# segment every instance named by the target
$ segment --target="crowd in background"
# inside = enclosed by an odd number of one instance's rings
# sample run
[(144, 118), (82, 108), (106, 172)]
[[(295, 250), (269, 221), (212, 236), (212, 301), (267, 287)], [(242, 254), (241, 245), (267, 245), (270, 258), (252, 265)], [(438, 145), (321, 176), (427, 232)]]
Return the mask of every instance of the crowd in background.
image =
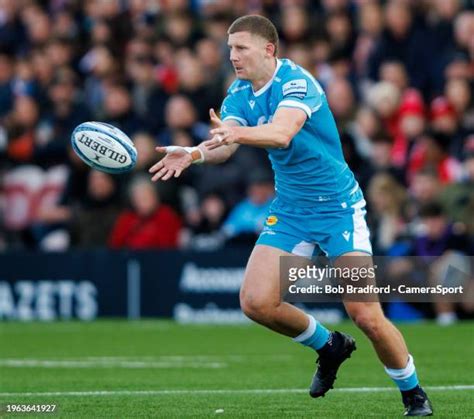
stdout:
[[(322, 84), (339, 128), (345, 157), (366, 194), (373, 245), (377, 254), (439, 255), (453, 249), (472, 255), (474, 230), (474, 2), (466, 0), (317, 0), (49, 0), (0, 0), (0, 249), (64, 250), (76, 247), (215, 249), (230, 244), (253, 243), (261, 228), (274, 193), (269, 161), (264, 150), (243, 147), (223, 165), (194, 165), (179, 178), (151, 184), (147, 170), (159, 158), (154, 149), (157, 145), (193, 146), (208, 138), (210, 107), (218, 109), (234, 76), (228, 58), (226, 29), (236, 17), (251, 13), (264, 14), (276, 24), (280, 37), (280, 56), (287, 57), (309, 70)], [(76, 125), (88, 120), (100, 120), (117, 126), (132, 138), (138, 151), (138, 162), (132, 173), (114, 176), (89, 169), (70, 149), (70, 135)]]

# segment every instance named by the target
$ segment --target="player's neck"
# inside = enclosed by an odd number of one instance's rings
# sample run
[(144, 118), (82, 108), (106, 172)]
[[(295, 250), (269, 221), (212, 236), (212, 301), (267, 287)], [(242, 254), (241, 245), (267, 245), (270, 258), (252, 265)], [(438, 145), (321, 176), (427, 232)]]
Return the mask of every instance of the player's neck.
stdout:
[(277, 65), (277, 59), (275, 58), (276, 59), (269, 60), (266, 64), (262, 70), (262, 72), (256, 80), (252, 80), (252, 86), (255, 93), (259, 90), (269, 82), (272, 78), (275, 72)]

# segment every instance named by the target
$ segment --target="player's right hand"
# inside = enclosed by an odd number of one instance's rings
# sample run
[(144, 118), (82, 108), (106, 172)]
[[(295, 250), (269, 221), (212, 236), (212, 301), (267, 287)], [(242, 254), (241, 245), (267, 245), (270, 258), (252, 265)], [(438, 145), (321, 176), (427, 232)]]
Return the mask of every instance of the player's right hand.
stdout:
[(149, 173), (154, 174), (151, 179), (151, 180), (155, 182), (161, 179), (161, 180), (165, 181), (174, 176), (176, 178), (180, 176), (183, 170), (184, 170), (192, 164), (192, 155), (182, 147), (176, 146), (169, 146), (167, 147), (156, 147), (155, 150), (159, 153), (166, 154), (163, 158), (149, 169)]

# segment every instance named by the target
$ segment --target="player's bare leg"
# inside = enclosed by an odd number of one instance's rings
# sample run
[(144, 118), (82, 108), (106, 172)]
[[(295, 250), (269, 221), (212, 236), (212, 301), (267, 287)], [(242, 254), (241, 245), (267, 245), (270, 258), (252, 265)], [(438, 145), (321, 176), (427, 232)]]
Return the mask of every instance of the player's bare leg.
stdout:
[[(404, 338), (397, 328), (386, 318), (378, 302), (355, 302), (345, 301), (344, 305), (348, 314), (354, 322), (365, 334), (370, 340), (388, 375), (392, 378), (399, 388), (406, 408), (405, 415), (410, 416), (430, 416), (432, 412), (431, 405), (426, 395), (419, 385), (413, 360), (408, 351)], [(359, 265), (364, 266), (372, 265), (372, 258), (365, 253), (357, 252), (351, 252), (336, 260), (335, 266), (352, 268)]]
[(408, 351), (403, 337), (396, 327), (384, 316), (380, 304), (375, 302), (345, 302), (346, 311), (354, 322), (364, 333), (370, 340), (381, 362), (389, 368), (404, 368), (408, 359)]
[(296, 337), (307, 328), (309, 322), (308, 317), (303, 311), (292, 305), (281, 301), (280, 290), (280, 256), (289, 256), (290, 254), (284, 251), (273, 247), (262, 245), (256, 245), (250, 257), (248, 262), (242, 287), (240, 293), (240, 301), (243, 312), (251, 319), (281, 334), (291, 337)]
[[(344, 301), (345, 308), (349, 316), (371, 341), (378, 356), (381, 361), (386, 367), (399, 369), (405, 367), (408, 359), (408, 350), (403, 337), (396, 327), (386, 318), (379, 303), (377, 302), (358, 302)], [(360, 252), (351, 252), (337, 259), (334, 264), (337, 267), (346, 267), (350, 269), (361, 266), (367, 267), (372, 265), (372, 257), (366, 253)]]
[(245, 314), (253, 320), (279, 333), (292, 337), (296, 341), (317, 351), (319, 355), (319, 367), (314, 377), (309, 393), (313, 397), (321, 397), (332, 387), (336, 378), (336, 373), (342, 363), (348, 358), (355, 349), (355, 341), (349, 336), (339, 332), (330, 332), (312, 317), (290, 304), (281, 301), (280, 285), (280, 257), (291, 255), (286, 252), (273, 247), (258, 244), (254, 249), (248, 263), (245, 276), (240, 295), (241, 306)]

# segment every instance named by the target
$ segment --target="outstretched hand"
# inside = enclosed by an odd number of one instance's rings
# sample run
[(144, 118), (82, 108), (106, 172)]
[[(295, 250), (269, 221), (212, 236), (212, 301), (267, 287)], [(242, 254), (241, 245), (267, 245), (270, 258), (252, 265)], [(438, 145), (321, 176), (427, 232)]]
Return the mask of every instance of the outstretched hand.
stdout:
[(205, 147), (211, 150), (219, 147), (223, 145), (229, 145), (235, 143), (237, 139), (235, 132), (235, 127), (227, 125), (216, 115), (215, 111), (211, 108), (209, 113), (211, 122), (215, 127), (209, 131), (212, 136), (210, 140), (204, 142)]
[(155, 150), (159, 153), (167, 155), (149, 169), (149, 173), (154, 174), (151, 180), (155, 182), (161, 179), (164, 181), (168, 180), (172, 177), (178, 178), (184, 170), (192, 164), (192, 156), (187, 151), (180, 147), (168, 146), (170, 147), (156, 147)]

